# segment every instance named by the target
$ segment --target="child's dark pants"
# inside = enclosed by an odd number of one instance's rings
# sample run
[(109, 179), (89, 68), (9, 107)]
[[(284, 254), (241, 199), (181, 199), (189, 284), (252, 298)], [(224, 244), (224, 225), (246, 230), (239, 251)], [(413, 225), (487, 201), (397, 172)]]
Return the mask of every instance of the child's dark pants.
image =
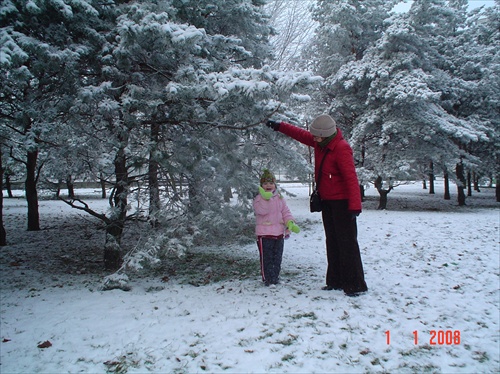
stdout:
[(260, 261), (262, 278), (266, 285), (275, 284), (279, 283), (279, 276), (281, 268), (282, 258), (284, 246), (284, 240), (283, 235), (279, 236), (258, 236), (257, 241), (260, 257)]

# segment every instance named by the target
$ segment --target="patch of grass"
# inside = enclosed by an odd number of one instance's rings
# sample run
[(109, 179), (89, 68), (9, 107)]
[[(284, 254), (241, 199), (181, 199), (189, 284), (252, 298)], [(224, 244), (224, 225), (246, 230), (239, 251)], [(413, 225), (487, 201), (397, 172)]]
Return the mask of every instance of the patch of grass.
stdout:
[(309, 318), (316, 321), (317, 317), (314, 312), (309, 312), (307, 313), (302, 313), (296, 314), (291, 316), (291, 318), (295, 320), (303, 318)]
[(404, 351), (402, 351), (400, 352), (401, 356), (415, 356), (420, 354), (424, 352), (425, 351), (429, 351), (433, 349), (430, 345), (426, 344)]
[(238, 346), (242, 347), (246, 347), (250, 345), (250, 344), (254, 342), (254, 340), (252, 339), (248, 339), (248, 338), (246, 339), (240, 339), (239, 343), (238, 341)]
[(136, 359), (134, 353), (128, 353), (114, 360), (109, 360), (103, 363), (106, 367), (106, 373), (124, 374), (128, 372), (129, 368), (137, 368), (140, 361)]
[(265, 334), (258, 337), (257, 340), (261, 340), (272, 337), (274, 333), (270, 332), (265, 332)]
[(290, 334), (289, 333), (288, 337), (282, 340), (280, 340), (276, 341), (276, 344), (280, 344), (284, 346), (288, 346), (292, 345), (296, 340), (297, 342), (298, 336)]
[(293, 360), (294, 358), (295, 360), (295, 356), (291, 354), (286, 354), (288, 355), (283, 356), (281, 360), (284, 361), (288, 362)]
[(183, 284), (190, 284), (195, 286), (199, 286), (229, 280), (240, 279), (254, 279), (260, 277), (260, 266), (257, 252), (254, 260), (252, 259), (230, 255), (226, 252), (203, 252), (191, 252), (182, 257), (170, 256), (163, 261), (163, 265), (159, 270), (160, 276), (165, 279), (174, 279)]
[(489, 360), (489, 358), (486, 352), (480, 351), (477, 351), (473, 352), (473, 359), (478, 361), (481, 363), (482, 363)]
[(436, 366), (431, 364), (424, 365), (422, 366), (414, 364), (403, 363), (398, 367), (401, 368), (407, 368), (411, 370), (411, 372), (418, 373), (434, 373), (439, 372), (439, 367)]

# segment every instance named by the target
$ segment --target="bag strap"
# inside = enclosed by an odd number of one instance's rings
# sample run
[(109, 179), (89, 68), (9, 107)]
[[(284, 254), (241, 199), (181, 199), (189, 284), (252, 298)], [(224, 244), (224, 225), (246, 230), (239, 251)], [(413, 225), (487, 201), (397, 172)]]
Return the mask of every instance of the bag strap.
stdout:
[(323, 164), (330, 149), (327, 149), (323, 158), (320, 164), (319, 171), (318, 179), (316, 185), (315, 190), (318, 190), (322, 174), (322, 170)]

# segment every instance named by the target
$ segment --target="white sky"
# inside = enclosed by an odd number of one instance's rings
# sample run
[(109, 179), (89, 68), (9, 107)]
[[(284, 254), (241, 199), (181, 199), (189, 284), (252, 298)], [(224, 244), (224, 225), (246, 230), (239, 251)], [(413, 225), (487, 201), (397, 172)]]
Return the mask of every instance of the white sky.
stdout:
[[(469, 0), (469, 10), (485, 5), (486, 6), (493, 6), (494, 4), (494, 0)], [(410, 0), (406, 0), (406, 1), (399, 4), (393, 9), (398, 12), (403, 12), (408, 11), (411, 5), (412, 1)]]

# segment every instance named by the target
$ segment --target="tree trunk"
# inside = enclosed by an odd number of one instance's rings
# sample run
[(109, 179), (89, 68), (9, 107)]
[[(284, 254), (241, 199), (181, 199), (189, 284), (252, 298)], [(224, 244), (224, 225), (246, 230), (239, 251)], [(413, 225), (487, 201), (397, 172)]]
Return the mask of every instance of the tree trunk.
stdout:
[(457, 199), (459, 207), (460, 206), (464, 206), (466, 198), (465, 193), (464, 191), (466, 182), (465, 180), (463, 163), (461, 162), (456, 165), (457, 188), (458, 195)]
[(226, 187), (225, 189), (224, 187), (224, 200), (226, 203), (230, 202), (230, 200), (233, 196), (232, 191), (230, 187)]
[(106, 233), (104, 253), (104, 265), (106, 270), (115, 271), (119, 269), (122, 263), (121, 239), (123, 232), (123, 222), (116, 221), (109, 224), (106, 228)]
[(60, 181), (59, 180), (55, 187), (56, 188), (55, 197), (57, 199), (59, 198), (60, 194), (60, 190), (61, 190), (60, 186), (62, 182)]
[(435, 194), (435, 187), (434, 182), (435, 178), (434, 173), (434, 169), (433, 162), (430, 162), (430, 166), (429, 181), (429, 194)]
[(188, 207), (189, 213), (192, 217), (196, 216), (203, 211), (203, 205), (201, 199), (201, 190), (202, 182), (198, 178), (194, 176), (190, 176), (188, 179), (188, 196), (189, 200)]
[(444, 198), (445, 200), (449, 200), (451, 199), (449, 181), (449, 175), (447, 171), (445, 171), (444, 176)]
[(27, 164), (26, 162), (27, 173), (25, 183), (25, 190), (28, 209), (28, 231), (36, 231), (40, 230), (39, 219), (38, 200), (36, 184), (37, 184), (36, 172), (36, 168), (38, 153), (38, 151), (32, 151), (27, 153)]
[(100, 178), (99, 182), (101, 187), (101, 198), (104, 199), (106, 198), (106, 182), (103, 176), (103, 175), (102, 171), (100, 174)]
[(383, 210), (387, 209), (388, 193), (391, 191), (389, 190), (379, 190), (379, 194), (380, 194), (378, 210)]
[(496, 178), (496, 202), (500, 202), (500, 173)]
[(116, 182), (112, 197), (112, 213), (110, 216), (110, 222), (106, 228), (106, 233), (104, 253), (104, 265), (106, 270), (116, 271), (120, 268), (123, 258), (121, 247), (121, 242), (126, 216), (126, 212), (128, 201), (129, 184), (128, 177), (128, 171), (126, 165), (126, 158), (124, 148), (118, 150), (114, 161)]
[(161, 208), (160, 203), (160, 199), (158, 177), (158, 163), (154, 160), (149, 159), (148, 174), (149, 196), (149, 218), (154, 227), (157, 223), (157, 216)]
[(160, 127), (158, 123), (151, 124), (151, 131), (150, 140), (152, 149), (150, 150), (148, 168), (148, 175), (149, 197), (149, 218), (153, 226), (157, 226), (157, 215), (161, 208), (158, 178), (159, 167), (158, 164), (157, 157), (155, 154), (155, 150), (157, 147), (159, 140)]
[(422, 187), (425, 191), (427, 188), (427, 184), (425, 179), (423, 179), (422, 182)]
[(0, 246), (4, 246), (7, 244), (6, 239), (6, 231), (3, 224), (3, 179), (4, 171), (2, 161), (2, 154), (1, 143), (0, 145)]
[(469, 170), (467, 173), (467, 196), (472, 196), (472, 178), (471, 173)]
[(479, 176), (475, 173), (477, 172), (473, 172), (473, 179), (474, 191), (479, 192), (481, 192), (479, 186)]
[(388, 196), (389, 192), (391, 191), (393, 187), (391, 186), (387, 189), (383, 189), (383, 181), (381, 176), (378, 176), (374, 184), (380, 196), (379, 199), (379, 205), (377, 209), (380, 210), (384, 210), (387, 208)]
[(75, 198), (74, 187), (74, 183), (71, 176), (68, 176), (66, 179), (66, 184), (68, 192), (68, 196), (70, 199), (74, 199)]
[(13, 198), (14, 197), (12, 192), (12, 188), (10, 178), (10, 174), (6, 173), (8, 174), (5, 174), (5, 185), (8, 195), (9, 198)]

